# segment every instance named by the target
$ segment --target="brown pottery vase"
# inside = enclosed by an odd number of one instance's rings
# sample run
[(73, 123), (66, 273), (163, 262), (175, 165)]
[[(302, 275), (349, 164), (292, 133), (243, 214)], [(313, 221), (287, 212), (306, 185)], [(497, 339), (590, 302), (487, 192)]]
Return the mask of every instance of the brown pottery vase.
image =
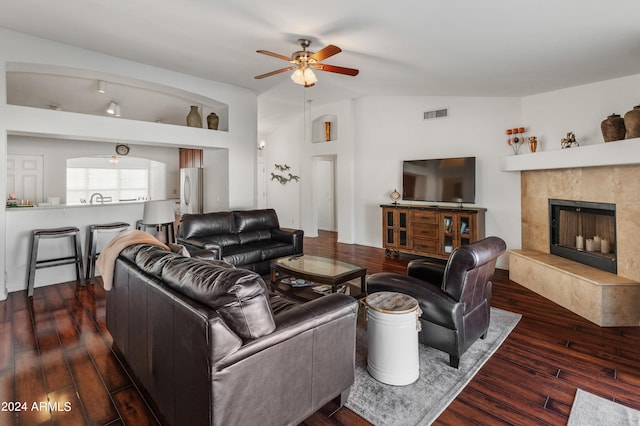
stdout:
[(619, 115), (614, 113), (609, 116), (601, 122), (601, 129), (603, 136), (605, 142), (618, 141), (624, 139), (626, 131), (624, 119)]
[(202, 118), (198, 110), (198, 106), (192, 106), (191, 105), (189, 114), (188, 114), (186, 119), (187, 123), (187, 126), (192, 127), (197, 127), (202, 128)]
[(326, 122), (324, 123), (325, 127), (325, 141), (329, 142), (331, 139), (331, 122)]
[(529, 138), (529, 149), (531, 153), (535, 153), (537, 149), (537, 144), (538, 144), (536, 136), (532, 136), (530, 137)]
[(639, 138), (640, 136), (640, 105), (638, 105), (624, 115), (624, 122), (626, 130), (626, 139)]
[(215, 112), (212, 112), (207, 116), (207, 120), (208, 128), (213, 130), (217, 130), (218, 128), (219, 122), (219, 118)]

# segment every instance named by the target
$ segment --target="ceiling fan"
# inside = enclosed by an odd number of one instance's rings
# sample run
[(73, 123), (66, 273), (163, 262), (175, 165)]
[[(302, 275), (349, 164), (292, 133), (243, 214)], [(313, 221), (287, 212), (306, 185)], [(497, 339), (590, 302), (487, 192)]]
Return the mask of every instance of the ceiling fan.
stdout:
[(292, 64), (290, 66), (257, 76), (256, 79), (261, 79), (292, 70), (295, 70), (290, 78), (296, 83), (307, 87), (311, 87), (317, 82), (317, 78), (312, 70), (316, 70), (354, 76), (358, 74), (359, 70), (355, 69), (331, 65), (320, 63), (324, 60), (342, 51), (340, 48), (334, 45), (329, 45), (317, 52), (306, 51), (312, 42), (307, 39), (298, 39), (298, 43), (302, 49), (293, 53), (290, 57), (264, 50), (258, 50), (256, 52), (284, 60)]

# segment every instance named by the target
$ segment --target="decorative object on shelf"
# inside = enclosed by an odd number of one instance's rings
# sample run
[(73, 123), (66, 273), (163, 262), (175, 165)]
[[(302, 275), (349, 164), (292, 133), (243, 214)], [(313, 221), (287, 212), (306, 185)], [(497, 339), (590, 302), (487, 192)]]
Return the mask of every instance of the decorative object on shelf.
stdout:
[(511, 146), (513, 150), (515, 155), (518, 155), (521, 145), (524, 144), (524, 139), (525, 127), (518, 127), (520, 128), (506, 129), (506, 133), (509, 137), (507, 142), (509, 146)]
[(566, 137), (561, 139), (561, 145), (562, 149), (569, 148), (575, 146), (579, 146), (579, 144), (576, 139), (575, 134), (572, 132), (568, 132), (566, 136)]
[(219, 122), (219, 118), (215, 112), (211, 112), (207, 117), (207, 121), (208, 129), (215, 130), (219, 129), (218, 128)]
[(130, 148), (128, 145), (124, 144), (117, 144), (115, 148), (116, 153), (121, 156), (126, 156), (130, 152)]
[(190, 111), (186, 118), (187, 126), (192, 127), (197, 127), (202, 128), (202, 118), (199, 111), (198, 110), (198, 106), (194, 105), (190, 106)]
[(324, 122), (325, 132), (325, 141), (329, 142), (331, 139), (331, 122), (327, 121), (328, 122)]
[(626, 139), (639, 138), (640, 136), (640, 105), (637, 105), (631, 110), (627, 112), (624, 116), (624, 122), (626, 130)]
[(601, 129), (603, 136), (605, 142), (617, 141), (621, 140), (625, 138), (626, 130), (624, 120), (620, 115), (613, 113), (601, 122)]
[(276, 170), (280, 172), (288, 172), (288, 176), (285, 176), (284, 173), (282, 174), (271, 173), (271, 180), (276, 180), (284, 186), (287, 182), (294, 181), (298, 182), (300, 179), (300, 177), (289, 172), (290, 166), (285, 164), (283, 165), (275, 164)]
[(535, 136), (530, 136), (529, 139), (529, 149), (531, 153), (535, 153), (537, 149), (537, 143), (538, 145), (537, 137)]
[(398, 200), (400, 199), (401, 195), (395, 188), (393, 192), (391, 192), (390, 197), (393, 201), (394, 205), (397, 205)]

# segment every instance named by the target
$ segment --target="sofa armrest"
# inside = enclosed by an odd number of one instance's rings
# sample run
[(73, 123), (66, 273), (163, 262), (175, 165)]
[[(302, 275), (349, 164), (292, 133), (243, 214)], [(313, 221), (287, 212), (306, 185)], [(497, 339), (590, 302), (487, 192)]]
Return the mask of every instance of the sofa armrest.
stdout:
[[(207, 243), (205, 249), (205, 243), (197, 239), (190, 239), (186, 240), (182, 239), (178, 239), (178, 243), (184, 245), (187, 249), (193, 258), (194, 257), (199, 258), (207, 260), (222, 260), (222, 246), (209, 243)], [(209, 255), (205, 255), (205, 251), (212, 253)]]
[(354, 332), (353, 346), (355, 352), (355, 333), (358, 305), (357, 301), (352, 297), (342, 294), (331, 294), (291, 308), (276, 317), (276, 331), (247, 343), (241, 348), (220, 362), (216, 369), (222, 369), (265, 350), (294, 338), (308, 331), (328, 325), (333, 322), (335, 323), (336, 341), (344, 332), (346, 326)]
[(277, 240), (291, 244), (294, 246), (294, 253), (303, 253), (303, 247), (304, 233), (302, 230), (282, 228), (276, 228), (271, 230), (272, 238)]

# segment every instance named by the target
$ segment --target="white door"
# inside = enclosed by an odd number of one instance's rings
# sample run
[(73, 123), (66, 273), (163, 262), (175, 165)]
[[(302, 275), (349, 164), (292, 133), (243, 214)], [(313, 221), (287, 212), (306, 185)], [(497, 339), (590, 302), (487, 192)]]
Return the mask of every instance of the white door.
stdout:
[(10, 193), (14, 193), (19, 201), (28, 200), (33, 203), (43, 202), (43, 185), (43, 156), (31, 155), (8, 154), (7, 159), (7, 199)]
[(334, 195), (335, 185), (334, 181), (335, 169), (335, 164), (333, 159), (329, 158), (322, 158), (317, 160), (316, 165), (315, 187), (317, 188), (316, 197), (318, 230), (335, 231), (335, 216)]

